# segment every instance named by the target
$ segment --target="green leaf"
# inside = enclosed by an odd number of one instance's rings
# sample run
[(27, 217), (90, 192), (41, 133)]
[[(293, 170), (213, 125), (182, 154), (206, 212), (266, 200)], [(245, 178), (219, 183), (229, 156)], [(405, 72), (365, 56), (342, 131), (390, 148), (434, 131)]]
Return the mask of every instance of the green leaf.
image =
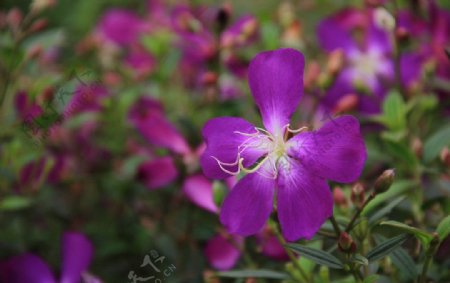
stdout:
[(382, 218), (386, 215), (390, 213), (394, 207), (395, 207), (400, 203), (406, 198), (405, 196), (401, 196), (399, 197), (398, 197), (392, 201), (388, 202), (388, 204), (382, 207), (369, 217), (369, 224), (373, 224), (374, 223), (378, 220)]
[(261, 269), (257, 270), (236, 270), (220, 272), (216, 273), (216, 276), (220, 277), (235, 278), (256, 278), (277, 279), (288, 279), (290, 278), (288, 274), (276, 271)]
[(428, 248), (428, 246), (433, 237), (430, 233), (411, 226), (395, 221), (390, 221), (392, 220), (388, 221), (385, 221), (380, 223), (380, 225), (387, 225), (393, 227), (395, 227), (403, 231), (414, 235), (417, 239), (421, 241), (422, 245), (426, 248)]
[(440, 222), (436, 230), (437, 234), (438, 234), (441, 241), (445, 239), (450, 232), (450, 215), (448, 215)]
[(429, 162), (436, 158), (440, 152), (445, 146), (450, 145), (450, 126), (445, 126), (447, 127), (442, 128), (436, 132), (430, 137), (425, 141), (423, 149), (423, 157), (425, 162)]
[(361, 214), (364, 216), (368, 215), (377, 208), (377, 207), (385, 202), (389, 202), (396, 197), (406, 192), (416, 186), (416, 183), (412, 181), (406, 180), (400, 180), (394, 182), (388, 191), (385, 192), (376, 196), (364, 209)]
[(11, 211), (23, 209), (30, 206), (32, 202), (31, 203), (31, 199), (19, 196), (11, 196), (4, 198), (0, 203), (0, 210), (9, 211)]
[(264, 45), (266, 49), (274, 49), (278, 48), (278, 44), (279, 40), (280, 32), (277, 26), (271, 22), (267, 22), (262, 25), (261, 32), (263, 45)]
[(344, 266), (342, 262), (337, 258), (331, 254), (327, 252), (321, 250), (308, 247), (298, 244), (287, 244), (286, 246), (296, 253), (315, 262), (315, 263), (336, 269), (342, 269)]
[(387, 240), (377, 246), (368, 253), (366, 257), (371, 262), (378, 260), (386, 256), (402, 244), (409, 236), (408, 234), (402, 234)]
[(351, 261), (354, 263), (358, 263), (356, 264), (367, 266), (369, 263), (367, 258), (359, 254), (355, 254), (351, 259)]
[(364, 279), (363, 283), (374, 283), (378, 281), (379, 277), (377, 274), (373, 274), (369, 276)]
[(404, 101), (401, 95), (396, 91), (391, 91), (385, 99), (383, 103), (383, 113), (380, 119), (382, 123), (392, 131), (396, 131), (405, 129), (406, 125), (406, 117), (407, 109)]
[[(409, 254), (401, 247), (399, 247), (393, 251), (392, 252), (390, 256), (392, 260), (392, 262), (407, 278), (411, 280), (415, 279), (418, 275), (417, 268), (413, 260)], [(377, 244), (378, 244), (386, 240), (386, 238), (380, 235), (373, 235), (374, 239)]]

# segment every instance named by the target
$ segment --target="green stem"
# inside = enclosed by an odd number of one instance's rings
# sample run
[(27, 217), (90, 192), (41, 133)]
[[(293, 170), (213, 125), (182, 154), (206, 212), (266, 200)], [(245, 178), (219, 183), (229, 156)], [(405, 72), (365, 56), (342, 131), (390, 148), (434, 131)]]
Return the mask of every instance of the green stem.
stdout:
[(308, 276), (301, 265), (300, 264), (297, 257), (295, 255), (290, 249), (286, 247), (286, 242), (282, 235), (281, 234), (278, 228), (278, 225), (274, 224), (276, 225), (273, 225), (273, 229), (278, 240), (280, 242), (288, 256), (296, 268), (300, 273), (303, 278), (304, 278), (305, 282), (311, 282), (308, 277)]
[(347, 233), (351, 231), (355, 223), (355, 222), (360, 215), (361, 213), (370, 201), (374, 199), (376, 193), (372, 192), (369, 197), (357, 211), (347, 226), (347, 227), (345, 230)]
[(329, 218), (332, 224), (336, 234), (339, 239), (341, 232), (339, 225), (334, 217), (334, 215), (333, 215)]
[(433, 257), (439, 246), (440, 240), (439, 241), (439, 236), (435, 233), (433, 238), (430, 243), (430, 245), (426, 253), (426, 256), (422, 271), (422, 272), (419, 278), (418, 283), (425, 283), (427, 278), (427, 274), (429, 267), (431, 264)]

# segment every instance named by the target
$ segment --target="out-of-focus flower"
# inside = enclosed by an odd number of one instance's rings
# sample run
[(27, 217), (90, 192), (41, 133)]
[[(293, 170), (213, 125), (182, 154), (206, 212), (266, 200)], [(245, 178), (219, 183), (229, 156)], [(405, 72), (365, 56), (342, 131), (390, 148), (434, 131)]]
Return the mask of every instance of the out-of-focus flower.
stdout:
[(49, 266), (39, 257), (33, 254), (29, 253), (24, 254), (13, 257), (6, 261), (0, 263), (0, 278), (2, 282), (15, 283), (54, 283), (58, 282), (65, 283), (76, 283), (80, 282), (82, 276), (86, 271), (89, 266), (92, 259), (93, 252), (93, 248), (92, 244), (86, 236), (80, 233), (72, 232), (67, 232), (63, 234), (62, 243), (62, 264), (61, 268), (60, 279), (57, 281)]
[(185, 179), (182, 189), (185, 195), (191, 202), (204, 209), (213, 213), (218, 213), (219, 209), (214, 201), (213, 190), (213, 184), (207, 178), (200, 174), (195, 174), (197, 175), (190, 176)]
[[(97, 112), (103, 109), (102, 101), (109, 96), (109, 92), (104, 86), (97, 84), (81, 84), (78, 85), (69, 101), (66, 106), (63, 113), (64, 118), (71, 117), (81, 113), (88, 112)], [(65, 95), (63, 92), (61, 95)]]
[[(235, 233), (245, 236), (256, 234), (265, 224), (272, 210), (274, 193), (277, 187), (277, 209), (283, 235), (289, 241), (312, 237), (327, 218), (332, 214), (333, 200), (326, 179), (342, 182), (353, 182), (361, 173), (366, 157), (365, 145), (360, 133), (358, 120), (350, 116), (342, 116), (327, 123), (317, 132), (298, 133), (305, 129), (292, 130), (289, 125), (290, 118), (296, 109), (303, 92), (303, 77), (304, 59), (301, 53), (291, 48), (260, 53), (252, 60), (249, 70), (249, 84), (256, 102), (260, 110), (265, 129), (255, 127), (244, 119), (231, 117), (213, 118), (204, 126), (203, 134), (207, 147), (201, 159), (201, 164), (205, 175), (210, 178), (220, 179), (243, 172), (248, 174), (237, 183), (224, 201), (221, 211), (221, 221), (230, 233)], [(297, 135), (289, 139), (292, 134)]]
[(247, 15), (240, 18), (231, 26), (223, 32), (220, 39), (220, 43), (222, 48), (237, 48), (245, 46), (249, 44), (256, 39), (258, 30), (258, 22), (253, 16)]
[(43, 112), (42, 108), (36, 103), (32, 101), (25, 91), (20, 91), (16, 94), (15, 99), (15, 108), (19, 115), (22, 119), (35, 118), (41, 115)]
[(142, 20), (134, 13), (130, 11), (122, 9), (118, 9), (114, 8), (109, 10), (103, 15), (97, 28), (97, 31), (102, 38), (103, 39), (111, 42), (121, 46), (126, 46), (132, 44), (138, 40), (138, 36), (143, 30), (144, 25)]
[(241, 253), (236, 245), (243, 245), (243, 238), (238, 236), (229, 236), (229, 239), (227, 239), (223, 236), (219, 234), (210, 239), (207, 243), (205, 249), (205, 254), (208, 261), (210, 265), (216, 269), (224, 271), (232, 268), (240, 258)]

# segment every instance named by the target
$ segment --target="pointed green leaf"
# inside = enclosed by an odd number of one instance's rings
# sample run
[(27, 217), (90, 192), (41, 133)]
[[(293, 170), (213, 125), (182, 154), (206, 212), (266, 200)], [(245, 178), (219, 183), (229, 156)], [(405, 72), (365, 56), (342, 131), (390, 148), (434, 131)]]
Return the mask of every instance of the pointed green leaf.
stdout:
[(387, 240), (377, 246), (368, 253), (366, 257), (371, 262), (378, 260), (386, 256), (402, 244), (409, 236), (408, 234), (402, 234)]
[(337, 258), (331, 254), (327, 252), (317, 249), (315, 249), (298, 244), (287, 244), (286, 246), (296, 253), (302, 256), (311, 260), (320, 265), (324, 265), (331, 268), (338, 269), (342, 269), (344, 266), (342, 262)]
[(249, 270), (235, 270), (220, 272), (216, 273), (216, 276), (220, 277), (235, 278), (256, 278), (277, 279), (288, 279), (290, 278), (288, 274), (276, 271), (261, 269), (257, 270), (253, 270), (247, 269)]
[(31, 205), (31, 199), (25, 197), (19, 196), (9, 196), (0, 201), (0, 210), (9, 211), (18, 210), (23, 209)]
[(449, 235), (450, 231), (450, 215), (449, 215), (443, 219), (439, 224), (436, 231), (441, 241), (443, 240)]
[(367, 266), (369, 263), (367, 258), (359, 254), (355, 254), (351, 259), (351, 261), (354, 263), (358, 263), (356, 264)]
[(444, 146), (450, 145), (450, 126), (444, 126), (446, 127), (442, 128), (436, 132), (429, 138), (425, 141), (423, 149), (423, 157), (425, 162), (429, 162), (436, 158)]
[(371, 224), (382, 218), (386, 215), (390, 213), (394, 207), (395, 207), (405, 199), (405, 196), (401, 196), (389, 202), (388, 203), (388, 204), (382, 207), (374, 213), (369, 218), (369, 224)]
[(380, 223), (380, 225), (385, 225), (397, 228), (403, 231), (414, 235), (417, 239), (421, 241), (422, 245), (426, 248), (428, 248), (428, 246), (433, 237), (430, 233), (411, 226), (405, 224), (400, 222), (389, 220), (391, 221), (385, 221)]

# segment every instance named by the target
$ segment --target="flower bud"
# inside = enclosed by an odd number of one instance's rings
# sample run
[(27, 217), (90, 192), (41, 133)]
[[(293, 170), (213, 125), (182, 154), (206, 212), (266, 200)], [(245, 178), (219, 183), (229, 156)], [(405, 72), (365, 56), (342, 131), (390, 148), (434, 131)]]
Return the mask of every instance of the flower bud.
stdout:
[(56, 4), (56, 0), (34, 0), (31, 5), (31, 10), (36, 13), (40, 12), (55, 5)]
[(387, 170), (386, 170), (379, 176), (375, 182), (374, 187), (374, 189), (377, 194), (385, 192), (389, 189), (393, 182), (395, 177), (395, 170), (393, 169), (389, 169)]
[(416, 156), (420, 158), (422, 156), (423, 150), (423, 144), (421, 140), (419, 138), (415, 137), (412, 141), (411, 146), (412, 151), (414, 152)]
[(441, 150), (440, 155), (440, 159), (444, 165), (449, 166), (450, 166), (450, 155), (449, 148), (447, 147), (445, 147)]
[(344, 53), (339, 49), (330, 53), (326, 68), (327, 71), (330, 75), (335, 76), (339, 73), (343, 66), (344, 62)]
[(333, 191), (333, 195), (334, 203), (338, 206), (342, 207), (346, 207), (348, 204), (348, 203), (347, 199), (345, 195), (340, 187), (335, 187)]
[(409, 39), (410, 35), (407, 29), (403, 27), (399, 27), (395, 29), (395, 34), (397, 41), (401, 42), (405, 42)]
[(352, 238), (349, 234), (345, 232), (341, 232), (338, 242), (338, 246), (341, 251), (348, 253), (353, 253), (356, 249), (356, 245)]
[(363, 203), (364, 205), (365, 198), (364, 187), (359, 182), (352, 187), (351, 194), (351, 200), (353, 204), (357, 207), (362, 207)]
[(357, 107), (359, 99), (357, 95), (355, 94), (347, 94), (338, 100), (338, 101), (332, 112), (336, 114), (338, 114), (348, 112), (353, 110)]
[(218, 77), (216, 73), (211, 71), (207, 71), (209, 72), (205, 72), (201, 77), (201, 81), (202, 85), (206, 86), (210, 85), (214, 85), (217, 83), (218, 79)]
[(48, 23), (49, 22), (45, 19), (39, 19), (33, 23), (30, 28), (30, 32), (34, 33), (42, 30), (47, 27)]
[(16, 29), (20, 26), (21, 22), (22, 22), (23, 16), (22, 12), (17, 8), (12, 8), (8, 13), (6, 17), (6, 21), (11, 28)]
[(312, 88), (313, 86), (316, 82), (320, 74), (320, 65), (315, 61), (313, 61), (313, 62), (307, 65), (306, 67), (304, 79), (304, 84), (306, 89)]

